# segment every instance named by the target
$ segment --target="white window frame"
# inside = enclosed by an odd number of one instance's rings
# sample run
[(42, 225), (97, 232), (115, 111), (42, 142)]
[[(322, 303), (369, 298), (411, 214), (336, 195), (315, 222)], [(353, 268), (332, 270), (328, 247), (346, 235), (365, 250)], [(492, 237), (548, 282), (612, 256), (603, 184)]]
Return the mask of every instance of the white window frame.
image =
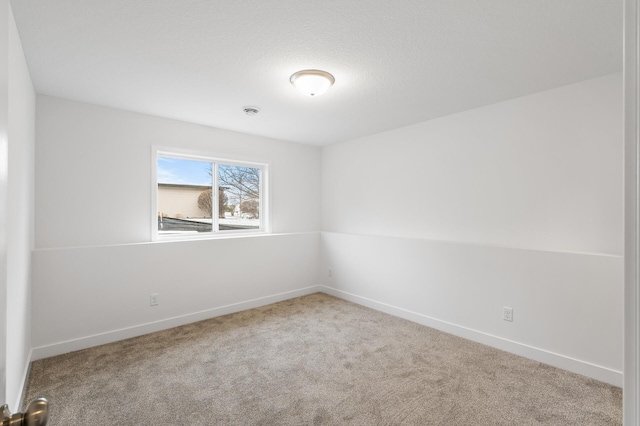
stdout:
[[(270, 224), (269, 162), (242, 159), (240, 158), (229, 159), (206, 153), (168, 147), (152, 146), (151, 159), (151, 241), (173, 241), (203, 239), (213, 239), (223, 237), (237, 237), (271, 233)], [(159, 157), (183, 159), (196, 161), (211, 162), (213, 166), (212, 171), (212, 196), (213, 200), (212, 215), (212, 231), (193, 234), (158, 234), (158, 200), (157, 162)], [(260, 169), (259, 209), (260, 225), (258, 229), (235, 230), (219, 230), (218, 216), (219, 204), (219, 199), (217, 195), (218, 181), (218, 168), (220, 164), (224, 165), (256, 168)]]

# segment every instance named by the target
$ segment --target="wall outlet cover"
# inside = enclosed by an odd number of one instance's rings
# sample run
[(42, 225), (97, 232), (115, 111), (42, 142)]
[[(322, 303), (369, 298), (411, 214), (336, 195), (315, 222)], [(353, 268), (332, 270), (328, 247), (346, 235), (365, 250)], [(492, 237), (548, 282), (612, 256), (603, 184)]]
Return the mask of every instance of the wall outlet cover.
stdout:
[(504, 307), (503, 310), (503, 320), (511, 322), (513, 321), (513, 308), (508, 307)]

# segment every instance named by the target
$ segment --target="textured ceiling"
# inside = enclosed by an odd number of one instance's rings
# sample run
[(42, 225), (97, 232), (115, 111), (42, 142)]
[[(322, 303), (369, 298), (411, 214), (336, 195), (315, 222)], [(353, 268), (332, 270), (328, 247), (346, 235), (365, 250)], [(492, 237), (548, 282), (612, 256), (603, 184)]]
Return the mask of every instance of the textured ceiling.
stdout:
[[(16, 0), (11, 2), (35, 87), (38, 93), (135, 111), (296, 142), (327, 145), (614, 72), (622, 69), (622, 0), (324, 0), (242, 0)], [(337, 83), (323, 97), (311, 98), (298, 94), (288, 81), (293, 71), (315, 67), (333, 73)], [(262, 111), (255, 117), (245, 115), (241, 107), (256, 104)]]

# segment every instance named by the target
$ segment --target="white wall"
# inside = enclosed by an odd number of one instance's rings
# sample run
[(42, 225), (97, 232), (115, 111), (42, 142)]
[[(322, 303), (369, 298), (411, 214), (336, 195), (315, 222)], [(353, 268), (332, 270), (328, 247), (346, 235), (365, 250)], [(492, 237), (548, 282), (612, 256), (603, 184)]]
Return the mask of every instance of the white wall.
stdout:
[[(405, 316), (409, 310), (416, 320), (499, 347), (620, 385), (622, 381), (622, 258), (623, 248), (622, 123), (622, 81), (619, 73), (488, 106), (340, 144), (323, 149), (322, 176), (323, 258), (321, 280), (332, 292)], [(514, 307), (514, 323), (501, 321), (502, 306)], [(335, 278), (327, 277), (330, 267)]]
[(9, 173), (7, 250), (7, 337), (7, 399), (14, 407), (18, 407), (29, 366), (31, 346), (31, 251), (33, 247), (34, 203), (34, 154), (35, 132), (35, 94), (19, 36), (14, 20), (10, 18), (9, 39), (9, 100), (8, 123), (9, 149)]
[(2, 322), (0, 368), (6, 375), (0, 394), (0, 402), (6, 401), (13, 412), (18, 409), (22, 391), (28, 369), (31, 345), (30, 322), (31, 252), (33, 237), (33, 170), (34, 146), (35, 95), (9, 1), (1, 1), (2, 12), (1, 25), (2, 31), (0, 61), (0, 84), (1, 88), (0, 101), (0, 130), (2, 137), (0, 144), (0, 217), (0, 249), (2, 253), (0, 285), (0, 315)]
[(156, 145), (197, 151), (223, 158), (242, 159), (270, 163), (270, 177), (272, 209), (272, 229), (274, 233), (318, 231), (319, 227), (319, 180), (320, 152), (319, 148), (228, 131), (167, 119), (75, 102), (39, 95), (37, 99), (36, 156), (36, 248), (46, 248), (133, 243), (149, 241), (152, 217), (150, 204), (151, 146)]
[(323, 151), (322, 217), (324, 231), (423, 238), (549, 250), (623, 254), (622, 196), (622, 86), (620, 74), (616, 74), (484, 107), (329, 147)]
[[(36, 110), (36, 199), (33, 304), (33, 342), (35, 359), (168, 327), (203, 318), (316, 291), (319, 237), (320, 148), (307, 146), (44, 96), (38, 96)], [(272, 228), (275, 235), (179, 242), (151, 243), (151, 145), (203, 152), (218, 157), (269, 163)], [(149, 304), (150, 293), (160, 293), (160, 306), (151, 308)]]
[[(315, 292), (319, 251), (319, 234), (315, 232), (208, 240), (38, 250), (34, 251), (33, 325), (34, 360), (167, 328)], [(153, 293), (159, 293), (159, 306), (150, 307), (149, 297)]]
[[(622, 378), (622, 285), (622, 258), (618, 256), (593, 255), (496, 247), (419, 239), (333, 233), (323, 233), (321, 239), (324, 256), (321, 271), (332, 270), (332, 278), (323, 278), (329, 293), (454, 334), (620, 386)], [(504, 306), (514, 308), (514, 322), (506, 322), (501, 319)]]

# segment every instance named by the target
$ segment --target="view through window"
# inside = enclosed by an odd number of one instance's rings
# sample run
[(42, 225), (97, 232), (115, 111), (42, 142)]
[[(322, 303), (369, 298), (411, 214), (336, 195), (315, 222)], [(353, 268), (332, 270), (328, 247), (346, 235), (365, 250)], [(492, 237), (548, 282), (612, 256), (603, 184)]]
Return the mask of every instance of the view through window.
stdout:
[(199, 234), (205, 233), (262, 230), (262, 183), (265, 166), (231, 162), (224, 162), (206, 158), (193, 158), (165, 153), (158, 153), (156, 166), (157, 198), (157, 230), (159, 236)]

